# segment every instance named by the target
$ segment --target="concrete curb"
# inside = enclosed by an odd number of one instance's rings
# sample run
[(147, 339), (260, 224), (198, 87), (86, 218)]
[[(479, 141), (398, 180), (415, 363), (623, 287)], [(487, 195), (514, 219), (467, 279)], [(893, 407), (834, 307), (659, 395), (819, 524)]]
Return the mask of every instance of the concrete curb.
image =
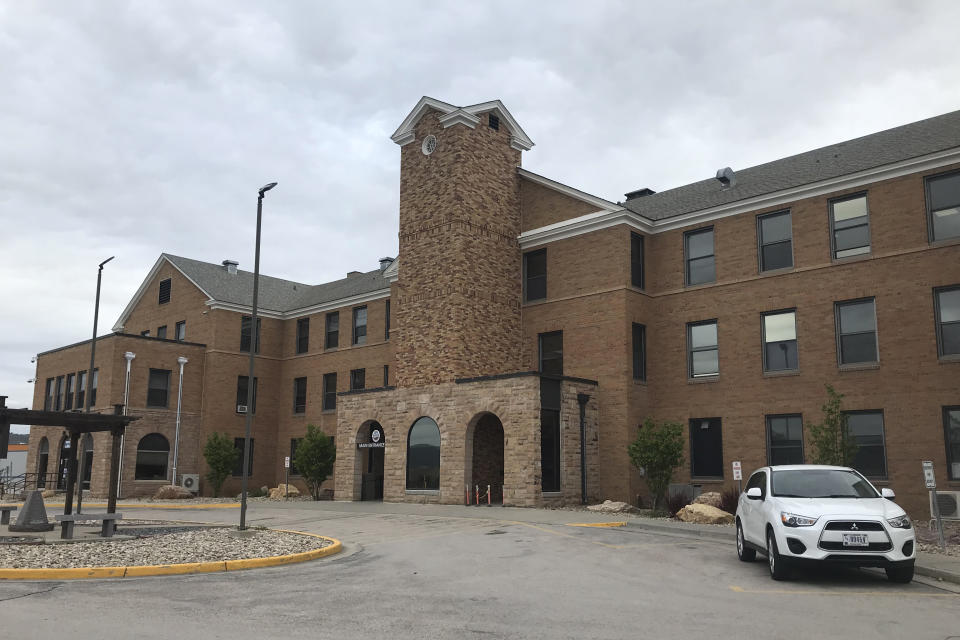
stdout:
[(565, 526), (578, 527), (608, 528), (626, 527), (627, 522), (625, 521), (621, 521), (617, 522), (610, 522), (588, 523), (566, 523)]
[[(186, 505), (184, 504), (159, 504), (117, 503), (118, 509), (170, 509), (191, 510), (239, 508), (241, 503), (221, 503), (199, 504)], [(106, 508), (108, 503), (84, 503), (83, 508), (100, 507)], [(64, 503), (52, 503), (44, 505), (47, 508), (60, 508), (65, 506)], [(19, 507), (23, 506), (23, 502), (17, 503)]]
[(272, 530), (280, 532), (302, 535), (332, 541), (330, 545), (321, 548), (299, 553), (259, 558), (164, 565), (153, 565), (112, 567), (65, 568), (61, 569), (49, 568), (27, 569), (0, 568), (0, 580), (65, 580), (95, 578), (114, 578), (177, 575), (231, 571), (294, 564), (332, 555), (342, 551), (342, 543), (336, 539), (311, 533), (288, 530)]

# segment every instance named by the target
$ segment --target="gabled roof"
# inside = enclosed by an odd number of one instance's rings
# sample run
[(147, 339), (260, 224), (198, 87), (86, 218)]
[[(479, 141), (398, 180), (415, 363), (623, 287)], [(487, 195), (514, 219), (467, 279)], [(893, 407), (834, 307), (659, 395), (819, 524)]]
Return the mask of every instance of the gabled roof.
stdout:
[(443, 114), (440, 119), (441, 124), (446, 128), (455, 124), (463, 124), (473, 129), (480, 122), (479, 114), (494, 112), (511, 133), (511, 147), (520, 150), (530, 150), (534, 144), (499, 99), (463, 107), (458, 107), (424, 95), (390, 138), (401, 147), (415, 140), (413, 129), (422, 117), (431, 109), (438, 111)]
[(712, 178), (624, 202), (624, 207), (651, 220), (659, 220), (715, 207), (762, 195), (839, 177), (943, 151), (960, 146), (960, 110), (945, 114), (745, 169), (734, 168), (736, 184), (725, 190), (717, 179)]

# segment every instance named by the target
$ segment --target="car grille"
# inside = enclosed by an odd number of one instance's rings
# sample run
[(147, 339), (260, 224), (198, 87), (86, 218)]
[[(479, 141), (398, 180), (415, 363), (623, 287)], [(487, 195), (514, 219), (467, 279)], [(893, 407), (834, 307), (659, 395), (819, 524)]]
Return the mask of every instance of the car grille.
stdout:
[(850, 546), (845, 547), (842, 542), (821, 541), (820, 546), (822, 549), (830, 551), (837, 550), (843, 550), (847, 551), (856, 550), (861, 550), (867, 552), (883, 552), (888, 551), (893, 548), (890, 542), (871, 542), (868, 546), (851, 548)]
[(880, 522), (870, 521), (831, 521), (825, 526), (825, 530), (834, 531), (884, 531), (883, 527)]

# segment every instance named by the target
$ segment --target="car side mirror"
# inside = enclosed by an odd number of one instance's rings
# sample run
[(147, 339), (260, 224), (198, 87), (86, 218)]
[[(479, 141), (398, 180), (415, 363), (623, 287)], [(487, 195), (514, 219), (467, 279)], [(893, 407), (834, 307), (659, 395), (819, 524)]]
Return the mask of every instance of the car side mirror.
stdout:
[(881, 491), (881, 496), (886, 499), (893, 501), (895, 498), (895, 493), (892, 489), (888, 488), (882, 488)]
[(753, 487), (747, 490), (746, 494), (749, 499), (755, 500), (762, 499), (762, 490), (758, 487)]

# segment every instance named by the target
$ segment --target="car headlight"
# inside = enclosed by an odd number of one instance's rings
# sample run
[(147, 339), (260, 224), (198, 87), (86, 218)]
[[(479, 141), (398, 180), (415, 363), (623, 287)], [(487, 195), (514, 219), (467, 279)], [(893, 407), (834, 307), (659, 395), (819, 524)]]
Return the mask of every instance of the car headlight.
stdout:
[(811, 526), (817, 522), (818, 518), (811, 518), (806, 516), (785, 512), (781, 512), (781, 521), (784, 526), (791, 527), (807, 527)]
[(911, 521), (907, 515), (903, 515), (898, 517), (886, 520), (891, 527), (896, 528), (907, 529), (911, 528)]

